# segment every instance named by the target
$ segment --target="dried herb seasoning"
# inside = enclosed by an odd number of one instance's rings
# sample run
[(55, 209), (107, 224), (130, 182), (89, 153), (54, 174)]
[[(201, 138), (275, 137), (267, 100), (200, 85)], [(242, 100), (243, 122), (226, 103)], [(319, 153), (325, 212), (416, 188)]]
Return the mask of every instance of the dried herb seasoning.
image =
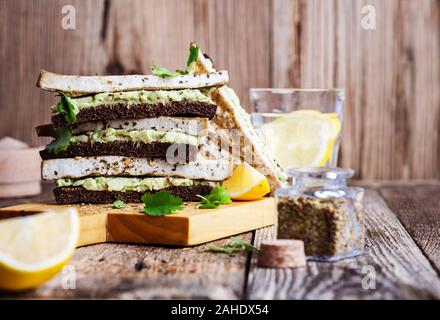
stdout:
[[(277, 194), (277, 238), (282, 239), (296, 239), (304, 241), (306, 255), (313, 259), (331, 261), (349, 257), (359, 254), (363, 251), (364, 243), (363, 220), (363, 198), (364, 192), (362, 188), (352, 188), (346, 186), (345, 179), (341, 179), (340, 175), (348, 173), (341, 169), (314, 169), (312, 179), (306, 173), (298, 177), (298, 170), (304, 169), (295, 169), (295, 183), (292, 188), (278, 189)], [(332, 170), (333, 175), (323, 174), (318, 175), (317, 170), (327, 173)], [(335, 177), (335, 181), (329, 180), (328, 176)]]

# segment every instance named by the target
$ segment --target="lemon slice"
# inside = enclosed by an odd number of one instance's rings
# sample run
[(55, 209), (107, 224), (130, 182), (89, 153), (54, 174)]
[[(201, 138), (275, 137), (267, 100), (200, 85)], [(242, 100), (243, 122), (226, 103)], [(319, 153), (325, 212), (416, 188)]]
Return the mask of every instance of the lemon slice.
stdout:
[(247, 163), (243, 162), (235, 168), (230, 178), (222, 183), (227, 190), (231, 198), (235, 200), (254, 200), (262, 197), (270, 192), (270, 188), (266, 177)]
[(313, 109), (299, 109), (301, 110), (296, 110), (292, 112), (288, 113), (282, 116), (296, 116), (313, 115), (322, 115), (322, 114), (319, 110)]
[(283, 115), (282, 118), (287, 117), (312, 117), (323, 118), (327, 119), (332, 123), (333, 129), (333, 135), (335, 140), (339, 134), (341, 130), (341, 121), (339, 115), (336, 113), (321, 113), (320, 111), (311, 109), (300, 109), (302, 110), (297, 110), (287, 114)]
[(272, 152), (279, 163), (283, 168), (306, 167), (323, 167), (329, 160), (332, 153), (333, 147), (340, 130), (340, 124), (339, 119), (332, 116), (326, 116), (318, 111), (304, 110), (300, 110), (281, 117), (273, 121), (262, 126), (262, 133), (265, 137), (265, 141), (271, 141), (266, 145)]
[(79, 237), (79, 219), (76, 210), (71, 207), (61, 212), (48, 212), (31, 216), (8, 219), (0, 221), (0, 289), (16, 291), (24, 290), (36, 287), (48, 280), (59, 272), (72, 256)]
[(336, 139), (340, 133), (341, 129), (341, 122), (338, 114), (334, 113), (323, 113), (322, 116), (327, 117), (332, 124), (333, 126), (333, 131), (334, 139)]

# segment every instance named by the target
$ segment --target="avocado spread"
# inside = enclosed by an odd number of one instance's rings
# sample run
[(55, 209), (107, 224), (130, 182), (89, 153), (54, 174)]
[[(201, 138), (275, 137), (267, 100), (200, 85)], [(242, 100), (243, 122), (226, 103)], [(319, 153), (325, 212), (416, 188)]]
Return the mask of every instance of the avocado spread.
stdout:
[(108, 129), (91, 132), (84, 134), (72, 136), (70, 142), (74, 143), (77, 142), (89, 142), (93, 143), (97, 142), (104, 143), (116, 141), (128, 141), (148, 143), (157, 142), (175, 144), (189, 144), (198, 146), (201, 140), (197, 137), (178, 132), (162, 132), (150, 129), (136, 130), (131, 130), (108, 128)]
[(173, 186), (188, 186), (210, 184), (216, 184), (213, 182), (181, 178), (165, 177), (134, 178), (119, 177), (92, 177), (78, 180), (68, 179), (58, 179), (56, 182), (58, 187), (79, 186), (91, 191), (123, 191), (121, 192), (132, 191), (141, 192), (154, 191)]
[[(70, 98), (70, 102), (76, 107), (78, 113), (80, 109), (98, 106), (98, 105), (123, 103), (128, 105), (137, 104), (147, 104), (168, 103), (174, 101), (180, 101), (184, 100), (202, 102), (213, 103), (209, 97), (197, 89), (186, 89), (182, 90), (168, 90), (148, 91), (144, 90), (123, 92), (110, 92), (95, 94), (97, 95), (78, 98)], [(59, 109), (59, 104), (52, 106), (52, 111), (57, 112)]]

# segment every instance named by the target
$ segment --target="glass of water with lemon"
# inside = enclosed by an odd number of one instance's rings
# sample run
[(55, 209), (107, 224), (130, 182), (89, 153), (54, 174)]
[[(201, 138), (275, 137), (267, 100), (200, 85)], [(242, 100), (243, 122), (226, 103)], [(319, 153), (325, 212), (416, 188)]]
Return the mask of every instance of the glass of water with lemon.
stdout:
[(250, 88), (251, 103), (253, 108), (252, 121), (258, 133), (266, 146), (272, 153), (283, 169), (299, 167), (336, 167), (337, 165), (341, 131), (344, 112), (344, 89), (291, 89), (269, 88)]

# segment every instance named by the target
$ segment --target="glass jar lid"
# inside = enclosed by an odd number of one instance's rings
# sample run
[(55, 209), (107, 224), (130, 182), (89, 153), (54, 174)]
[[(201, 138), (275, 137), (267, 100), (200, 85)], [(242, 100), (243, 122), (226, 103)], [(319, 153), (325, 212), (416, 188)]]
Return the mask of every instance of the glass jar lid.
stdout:
[(358, 192), (356, 188), (348, 187), (347, 180), (354, 175), (354, 170), (347, 168), (327, 168), (303, 167), (301, 168), (294, 168), (287, 170), (288, 178), (288, 184), (286, 188), (277, 189), (276, 194), (278, 196), (286, 196), (302, 194), (303, 195), (312, 196), (323, 199), (346, 197), (348, 192), (350, 194)]
[(310, 167), (305, 167), (301, 168), (292, 168), (287, 170), (287, 175), (291, 178), (297, 179), (300, 178), (309, 178), (329, 180), (334, 180), (347, 179), (353, 176), (354, 170), (347, 168), (328, 168), (322, 167), (324, 168)]

